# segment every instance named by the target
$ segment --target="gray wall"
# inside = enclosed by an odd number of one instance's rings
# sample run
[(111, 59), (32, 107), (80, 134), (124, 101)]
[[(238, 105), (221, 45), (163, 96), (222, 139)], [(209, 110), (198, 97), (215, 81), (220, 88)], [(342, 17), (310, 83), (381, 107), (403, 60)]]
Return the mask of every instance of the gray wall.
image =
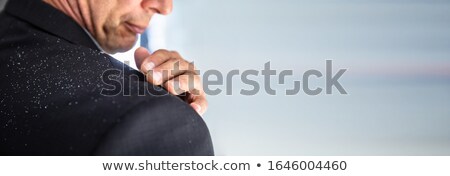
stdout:
[[(349, 68), (340, 80), (350, 95), (331, 95), (308, 96), (303, 93), (296, 96), (283, 96), (284, 88), (292, 88), (292, 84), (287, 86), (273, 85), (279, 94), (272, 96), (263, 93), (253, 96), (239, 95), (239, 88), (252, 89), (236, 79), (232, 96), (221, 95), (209, 96), (210, 107), (204, 117), (210, 127), (217, 155), (450, 155), (450, 111), (448, 107), (450, 103), (450, 37), (450, 1), (404, 0), (258, 0), (188, 0), (174, 0), (174, 13), (167, 17), (167, 49), (179, 51), (184, 57), (194, 60), (197, 67), (204, 73), (206, 69), (218, 69), (224, 74), (233, 69), (250, 69), (261, 70), (268, 60), (276, 70), (293, 69), (295, 76), (289, 79), (301, 80), (302, 73), (310, 69), (324, 70), (326, 59), (333, 59), (334, 73), (340, 68)], [(323, 84), (323, 79), (310, 79), (316, 84)], [(224, 90), (225, 86), (211, 86), (211, 89), (219, 88)], [(272, 84), (278, 79), (273, 78)]]

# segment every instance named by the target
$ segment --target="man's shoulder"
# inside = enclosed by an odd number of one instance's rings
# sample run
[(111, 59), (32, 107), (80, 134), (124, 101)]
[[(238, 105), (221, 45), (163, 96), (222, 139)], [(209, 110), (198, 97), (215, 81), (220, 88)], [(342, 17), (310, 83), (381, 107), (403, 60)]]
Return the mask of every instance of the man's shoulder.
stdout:
[[(110, 56), (98, 50), (75, 44), (41, 30), (38, 28), (19, 20), (11, 19), (12, 23), (10, 27), (0, 27), (4, 36), (0, 41), (0, 59), (3, 64), (0, 67), (0, 73), (3, 75), (0, 79), (2, 89), (2, 93), (7, 93), (15, 99), (30, 101), (31, 97), (38, 97), (35, 95), (41, 95), (51, 96), (50, 98), (45, 98), (39, 97), (42, 102), (62, 105), (70, 103), (73, 109), (75, 102), (82, 104), (78, 99), (86, 99), (86, 102), (92, 103), (91, 107), (97, 107), (101, 109), (102, 103), (97, 103), (102, 100), (115, 103), (121, 111), (127, 111), (126, 109), (142, 103), (149, 104), (148, 99), (157, 99), (162, 101), (153, 104), (162, 106), (179, 107), (180, 103), (176, 101), (163, 101), (166, 100), (176, 100), (177, 98), (170, 95), (165, 90), (154, 86), (146, 82), (143, 74), (116, 60)], [(15, 18), (2, 16), (1, 18)]]

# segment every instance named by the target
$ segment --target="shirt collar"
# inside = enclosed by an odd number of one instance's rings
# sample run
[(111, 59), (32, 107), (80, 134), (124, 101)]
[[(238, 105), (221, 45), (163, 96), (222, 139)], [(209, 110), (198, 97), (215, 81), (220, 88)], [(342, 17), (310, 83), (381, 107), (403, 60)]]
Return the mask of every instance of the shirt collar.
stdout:
[(91, 37), (91, 39), (96, 46), (98, 50), (99, 50), (103, 53), (106, 53), (102, 48), (98, 42), (96, 40), (90, 33), (87, 29), (83, 28), (83, 29), (85, 32), (89, 37), (90, 39)]

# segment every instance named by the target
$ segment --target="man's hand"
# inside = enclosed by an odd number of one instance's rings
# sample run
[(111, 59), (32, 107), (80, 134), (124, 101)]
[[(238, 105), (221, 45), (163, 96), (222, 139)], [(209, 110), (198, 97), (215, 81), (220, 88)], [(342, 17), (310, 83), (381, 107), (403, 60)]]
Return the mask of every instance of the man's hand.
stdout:
[(174, 95), (180, 95), (185, 93), (184, 100), (189, 104), (201, 115), (207, 110), (208, 104), (206, 99), (206, 95), (203, 89), (201, 78), (197, 72), (193, 64), (185, 60), (175, 51), (159, 50), (151, 54), (147, 49), (140, 47), (135, 52), (135, 58), (137, 66), (140, 70), (140, 71), (146, 75), (147, 81), (155, 85), (162, 86), (170, 93)]

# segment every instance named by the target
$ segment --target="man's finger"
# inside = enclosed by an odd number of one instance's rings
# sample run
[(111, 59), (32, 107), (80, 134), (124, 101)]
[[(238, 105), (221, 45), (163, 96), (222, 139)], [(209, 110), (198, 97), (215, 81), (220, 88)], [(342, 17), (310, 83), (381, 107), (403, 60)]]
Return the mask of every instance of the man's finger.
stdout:
[(165, 82), (179, 76), (184, 75), (199, 75), (192, 64), (187, 62), (188, 61), (177, 59), (170, 59), (168, 60), (162, 64), (156, 67), (151, 71), (150, 75), (155, 76), (153, 75), (158, 74), (162, 75), (162, 77), (159, 82)]
[(162, 78), (162, 74), (158, 72), (155, 73), (151, 70), (155, 67), (154, 63), (149, 60), (149, 59), (152, 55), (148, 50), (142, 47), (139, 47), (134, 53), (136, 65), (141, 72), (147, 77), (147, 81), (153, 84), (154, 85), (159, 85), (163, 82), (161, 80)]
[(140, 48), (136, 49), (134, 55), (137, 68), (141, 70), (141, 67), (145, 59), (151, 55), (151, 53), (146, 49), (142, 47), (138, 47)]
[(182, 58), (178, 56), (176, 52), (164, 50), (158, 50), (153, 53), (150, 54), (145, 48), (139, 47), (135, 52), (135, 57), (138, 68), (144, 73), (148, 72), (149, 71), (171, 59), (177, 59), (182, 60)]
[(179, 95), (188, 92), (193, 95), (202, 95), (203, 93), (203, 87), (201, 83), (201, 78), (197, 75), (189, 74), (185, 74), (187, 75), (181, 75), (164, 83), (164, 88), (170, 93), (174, 95)]
[(205, 94), (201, 95), (189, 95), (194, 97), (192, 99), (193, 101), (189, 104), (201, 115), (202, 115), (207, 111), (208, 105), (207, 99)]

